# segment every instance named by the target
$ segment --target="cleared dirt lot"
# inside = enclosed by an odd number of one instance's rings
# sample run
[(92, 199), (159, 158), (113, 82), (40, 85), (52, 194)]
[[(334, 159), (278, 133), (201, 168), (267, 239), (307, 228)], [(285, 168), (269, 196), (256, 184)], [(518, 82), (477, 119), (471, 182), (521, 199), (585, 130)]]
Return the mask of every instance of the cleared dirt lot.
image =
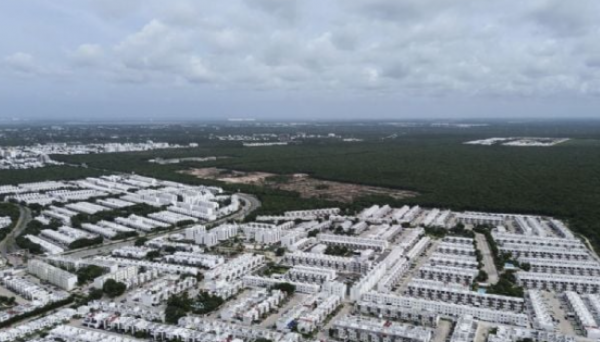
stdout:
[(360, 197), (376, 195), (379, 196), (389, 196), (397, 199), (410, 197), (414, 197), (416, 193), (408, 191), (346, 183), (315, 179), (305, 174), (279, 175), (263, 172), (246, 172), (214, 168), (200, 168), (191, 170), (181, 171), (200, 178), (217, 180), (233, 184), (249, 184), (266, 186), (283, 190), (298, 192), (304, 198), (321, 198), (341, 202), (348, 203)]

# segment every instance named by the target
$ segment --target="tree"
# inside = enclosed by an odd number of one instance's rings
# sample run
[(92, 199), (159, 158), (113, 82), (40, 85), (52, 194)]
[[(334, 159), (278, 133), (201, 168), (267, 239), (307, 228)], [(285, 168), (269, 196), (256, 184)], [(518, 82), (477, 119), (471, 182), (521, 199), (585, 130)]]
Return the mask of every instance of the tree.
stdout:
[(280, 283), (272, 286), (271, 289), (280, 290), (287, 293), (289, 295), (293, 295), (296, 289), (296, 286), (290, 283), (284, 282), (285, 283)]
[(101, 289), (96, 289), (94, 288), (90, 290), (88, 294), (88, 298), (91, 300), (98, 300), (102, 298), (103, 296), (103, 290)]
[(125, 291), (126, 290), (126, 286), (124, 283), (115, 281), (114, 279), (109, 279), (104, 283), (103, 288), (103, 292), (112, 298), (122, 295)]
[(160, 257), (160, 252), (155, 250), (151, 250), (153, 251), (149, 251), (146, 256), (146, 259), (151, 260), (155, 259), (156, 258)]
[(141, 237), (137, 239), (136, 240), (134, 244), (135, 246), (139, 247), (144, 246), (144, 244), (149, 240), (145, 237)]
[(307, 235), (310, 239), (310, 237), (315, 237), (321, 232), (317, 229), (312, 229), (314, 230), (309, 231)]
[(169, 298), (167, 302), (167, 306), (165, 310), (165, 322), (172, 324), (177, 324), (178, 320), (182, 317), (186, 315), (191, 309), (191, 304), (187, 292), (182, 293), (184, 294), (178, 295), (174, 295)]
[(275, 254), (276, 256), (280, 257), (284, 255), (286, 251), (287, 250), (283, 247), (280, 247), (276, 249)]
[(324, 254), (328, 255), (341, 256), (345, 256), (349, 254), (350, 250), (345, 246), (338, 246), (328, 245), (324, 253)]
[(82, 285), (104, 274), (104, 269), (98, 266), (94, 265), (89, 265), (80, 269), (76, 272), (78, 279), (78, 285)]
[(476, 278), (474, 279), (478, 282), (484, 282), (488, 280), (488, 274), (484, 270), (480, 270)]

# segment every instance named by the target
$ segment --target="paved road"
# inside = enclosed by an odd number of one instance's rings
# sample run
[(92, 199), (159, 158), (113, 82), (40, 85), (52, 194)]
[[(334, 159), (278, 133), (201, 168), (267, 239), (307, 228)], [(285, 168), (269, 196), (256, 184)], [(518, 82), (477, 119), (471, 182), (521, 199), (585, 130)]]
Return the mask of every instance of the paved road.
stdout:
[[(90, 248), (85, 248), (69, 251), (62, 254), (67, 255), (77, 257), (84, 257), (108, 252), (114, 249), (133, 244), (138, 237), (135, 237), (124, 240), (108, 243)], [(258, 209), (261, 205), (260, 201), (253, 195), (238, 193), (238, 197), (246, 203), (241, 210), (233, 214), (209, 223), (209, 225), (214, 226), (229, 221), (243, 219), (245, 216)], [(146, 238), (155, 238), (161, 236), (172, 234), (187, 228), (187, 226), (173, 230), (167, 231), (161, 231), (144, 235)]]
[(496, 284), (498, 281), (498, 273), (494, 261), (493, 257), (486, 239), (484, 235), (479, 233), (475, 233), (476, 242), (477, 246), (481, 253), (483, 258), (482, 262), (483, 262), (485, 272), (488, 274), (488, 284)]
[(8, 260), (8, 254), (12, 253), (19, 249), (16, 243), (16, 238), (26, 227), (28, 223), (32, 220), (31, 213), (30, 209), (23, 206), (19, 206), (20, 214), (19, 218), (15, 226), (12, 230), (0, 244), (0, 253), (4, 259)]
[(547, 291), (543, 291), (542, 294), (544, 298), (549, 305), (551, 312), (551, 316), (558, 320), (558, 324), (557, 327), (559, 331), (564, 334), (571, 335), (575, 334), (573, 327), (569, 321), (566, 317), (566, 313), (563, 309), (561, 305), (559, 300), (555, 294)]
[(333, 325), (337, 319), (344, 317), (351, 313), (353, 309), (353, 305), (343, 304), (343, 307), (339, 310), (337, 314), (328, 321), (325, 326), (320, 329), (317, 335), (317, 340), (320, 341), (329, 341), (329, 330)]
[(444, 319), (441, 319), (438, 324), (435, 330), (434, 335), (433, 342), (445, 342), (448, 338), (452, 329), (452, 322), (449, 321)]
[(412, 279), (417, 278), (418, 274), (420, 268), (426, 264), (429, 260), (431, 256), (435, 251), (439, 243), (439, 240), (431, 240), (424, 252), (424, 254), (418, 256), (415, 260), (411, 261), (411, 265), (409, 269), (396, 285), (395, 293), (402, 295), (406, 289), (407, 285), (409, 284)]

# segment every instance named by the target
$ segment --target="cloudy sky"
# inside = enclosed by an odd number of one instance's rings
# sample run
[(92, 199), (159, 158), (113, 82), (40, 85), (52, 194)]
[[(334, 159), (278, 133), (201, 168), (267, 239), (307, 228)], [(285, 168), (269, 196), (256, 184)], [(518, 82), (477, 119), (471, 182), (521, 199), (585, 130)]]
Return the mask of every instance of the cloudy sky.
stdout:
[(226, 0), (4, 0), (0, 2), (0, 117), (105, 119), (162, 118), (171, 119), (188, 118), (203, 119), (241, 117), (304, 119), (466, 117), (600, 117), (600, 0), (494, 0)]

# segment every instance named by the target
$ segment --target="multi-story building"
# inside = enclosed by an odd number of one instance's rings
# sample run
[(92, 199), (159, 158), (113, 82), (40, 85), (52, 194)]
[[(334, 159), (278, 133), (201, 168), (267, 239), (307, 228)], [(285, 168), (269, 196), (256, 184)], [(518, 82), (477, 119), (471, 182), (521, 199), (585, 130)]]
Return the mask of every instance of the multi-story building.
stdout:
[(487, 341), (490, 342), (512, 342), (527, 339), (534, 341), (561, 342), (575, 342), (575, 336), (562, 334), (557, 332), (524, 328), (522, 327), (516, 327), (500, 325), (496, 327), (494, 334), (489, 334)]
[(600, 276), (600, 264), (594, 260), (583, 261), (575, 260), (558, 260), (534, 258), (519, 258), (520, 262), (529, 264), (532, 272), (537, 273), (542, 273), (577, 276), (592, 277), (596, 277)]
[(517, 278), (518, 284), (528, 289), (549, 290), (558, 292), (573, 291), (582, 294), (593, 294), (600, 293), (600, 283), (597, 278), (553, 274), (526, 272), (517, 272)]
[(479, 326), (478, 322), (473, 317), (468, 315), (465, 315), (458, 318), (451, 336), (449, 342), (471, 342), (475, 340)]
[(77, 284), (77, 275), (68, 272), (44, 262), (40, 260), (35, 259), (28, 262), (28, 272), (43, 280), (45, 280), (67, 291), (73, 290)]
[(265, 257), (261, 255), (244, 254), (232, 260), (213, 269), (212, 269), (205, 273), (205, 278), (209, 280), (218, 279), (229, 281), (242, 278), (265, 263)]
[(322, 284), (326, 282), (334, 280), (337, 276), (336, 271), (331, 269), (325, 269), (321, 268), (298, 265), (292, 267), (286, 275), (290, 280), (302, 282)]
[(332, 328), (336, 338), (345, 341), (355, 341), (360, 342), (364, 341), (377, 342), (390, 342), (394, 341), (403, 342), (428, 342), (432, 340), (433, 336), (433, 330), (428, 328), (418, 327), (406, 324), (395, 323), (388, 321), (364, 317), (356, 317), (346, 316), (335, 321)]
[(466, 305), (450, 303), (436, 300), (430, 300), (372, 292), (364, 295), (356, 306), (359, 312), (378, 316), (385, 317), (417, 321), (433, 325), (437, 317), (446, 317), (454, 319), (466, 315), (471, 315), (476, 319), (491, 322), (521, 326), (526, 327), (529, 325), (529, 319), (525, 314)]
[(342, 235), (328, 234), (319, 234), (318, 239), (321, 243), (330, 245), (343, 246), (347, 247), (351, 249), (374, 249), (372, 250), (382, 251), (388, 248), (389, 243), (385, 240), (377, 239), (365, 238), (349, 236)]
[(383, 278), (387, 271), (386, 264), (380, 263), (374, 267), (365, 274), (351, 287), (350, 292), (350, 300), (356, 301), (360, 299), (363, 294), (368, 292)]
[(49, 254), (53, 255), (62, 253), (66, 250), (65, 249), (61, 247), (49, 242), (34, 235), (26, 235), (25, 238), (26, 238), (32, 242), (37, 244), (40, 245), (43, 250), (48, 254)]
[(336, 295), (332, 295), (321, 293), (316, 297), (317, 299), (313, 305), (317, 307), (301, 315), (297, 320), (297, 325), (298, 331), (305, 333), (309, 333), (320, 327), (327, 317), (329, 315), (333, 313), (342, 303), (342, 298)]
[(526, 296), (527, 300), (526, 302), (528, 310), (532, 319), (532, 324), (534, 328), (543, 330), (552, 331), (555, 329), (555, 324), (551, 312), (551, 310), (545, 301), (541, 292), (536, 290), (528, 290)]
[(498, 310), (502, 310), (516, 312), (522, 312), (524, 305), (524, 300), (521, 298), (498, 295), (481, 293), (473, 291), (467, 288), (452, 286), (449, 284), (441, 282), (424, 281), (417, 279), (413, 279), (407, 286), (405, 293), (410, 296), (422, 298), (430, 300), (437, 300), (451, 303), (488, 308)]
[(143, 267), (146, 269), (152, 270), (153, 269), (162, 272), (174, 274), (188, 274), (197, 275), (199, 271), (198, 268), (179, 265), (175, 265), (159, 262), (153, 262), (142, 260), (136, 260), (121, 258), (100, 256), (96, 256), (93, 260), (99, 260), (111, 262), (115, 263), (121, 266), (132, 266)]
[(299, 265), (303, 265), (316, 267), (331, 268), (339, 272), (354, 273), (362, 273), (367, 272), (370, 268), (371, 262), (357, 258), (349, 257), (332, 256), (323, 254), (299, 252), (292, 253), (287, 253), (284, 257), (282, 263), (292, 266)]
[(444, 282), (452, 282), (459, 283), (465, 285), (471, 284), (475, 278), (478, 274), (478, 269), (469, 269), (457, 267), (445, 266), (429, 266), (425, 265), (418, 269), (418, 275), (420, 278), (439, 281)]
[(441, 242), (436, 248), (436, 252), (443, 254), (460, 255), (475, 256), (475, 250), (474, 246), (462, 243)]
[(517, 243), (504, 243), (499, 245), (500, 252), (509, 253), (520, 260), (521, 257), (532, 258), (540, 258), (560, 260), (569, 260), (586, 261), (591, 259), (591, 257), (585, 249), (579, 248), (564, 248), (529, 245)]
[(428, 263), (433, 266), (446, 266), (462, 268), (472, 269), (476, 269), (480, 266), (475, 257), (462, 255), (455, 255), (447, 254), (435, 253), (428, 259)]
[(117, 257), (123, 257), (137, 259), (143, 259), (147, 257), (148, 253), (152, 252), (157, 250), (148, 247), (140, 246), (124, 246), (117, 249), (111, 250), (111, 255)]
[(331, 215), (335, 215), (339, 214), (340, 210), (339, 208), (320, 208), (322, 209), (309, 210), (287, 211), (283, 215), (291, 219), (302, 218), (308, 216), (321, 217), (325, 217)]
[(377, 291), (384, 293), (389, 293), (393, 291), (395, 285), (403, 278), (410, 268), (411, 263), (406, 259), (402, 259), (395, 263), (392, 268), (388, 270), (381, 280), (377, 284)]
[(225, 260), (222, 256), (193, 252), (175, 252), (174, 254), (165, 256), (165, 261), (171, 263), (181, 264), (194, 266), (198, 266), (210, 269), (213, 269), (220, 265), (224, 264)]
[(505, 224), (505, 219), (502, 215), (484, 213), (476, 212), (462, 212), (455, 215), (456, 220), (461, 223), (465, 224), (480, 225), (487, 225), (495, 227), (501, 225)]
[(492, 235), (495, 241), (500, 244), (520, 244), (547, 247), (557, 247), (567, 249), (576, 249), (585, 250), (585, 245), (581, 241), (574, 239), (570, 239), (551, 237), (529, 236), (521, 234), (504, 233), (497, 230), (492, 231)]
[(585, 304), (582, 298), (577, 293), (570, 291), (566, 291), (564, 294), (564, 298), (567, 305), (573, 314), (577, 322), (581, 329), (585, 331), (586, 337), (593, 339), (600, 339), (600, 329), (596, 320), (593, 315)]
[(174, 278), (162, 280), (157, 282), (153, 282), (151, 286), (143, 290), (140, 296), (140, 301), (143, 305), (150, 306), (156, 306), (168, 300), (173, 295), (179, 294), (192, 288), (197, 284), (197, 279), (194, 277), (187, 277), (180, 279), (176, 275)]

